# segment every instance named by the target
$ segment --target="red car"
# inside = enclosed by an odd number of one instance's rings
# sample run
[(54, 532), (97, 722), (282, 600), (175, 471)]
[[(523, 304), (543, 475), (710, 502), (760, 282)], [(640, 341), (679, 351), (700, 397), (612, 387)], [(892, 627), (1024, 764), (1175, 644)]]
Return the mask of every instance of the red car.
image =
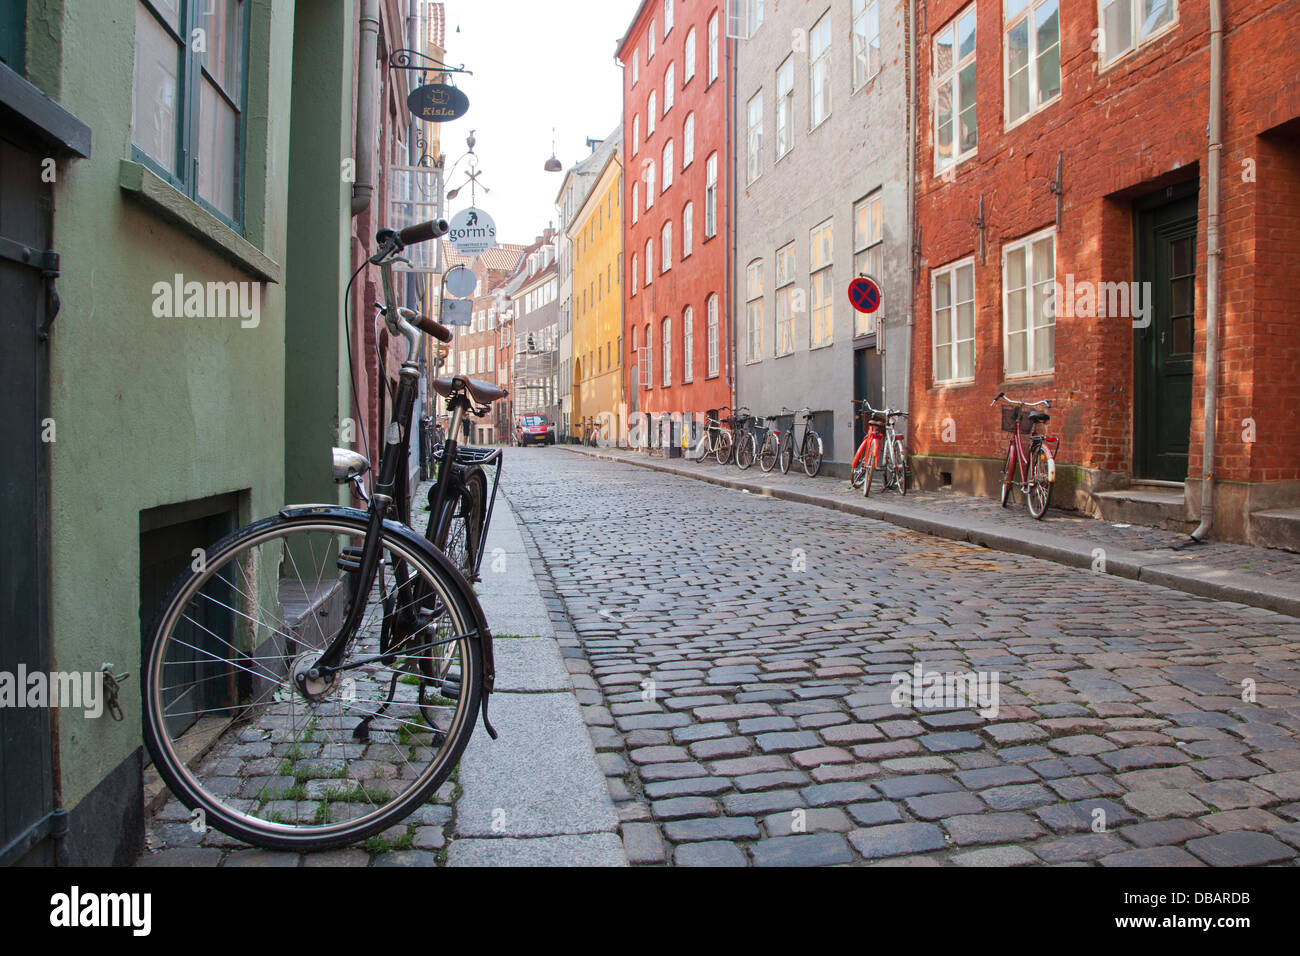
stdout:
[(527, 414), (519, 417), (516, 422), (515, 431), (515, 443), (520, 446), (525, 446), (529, 444), (554, 444), (555, 439), (549, 414)]

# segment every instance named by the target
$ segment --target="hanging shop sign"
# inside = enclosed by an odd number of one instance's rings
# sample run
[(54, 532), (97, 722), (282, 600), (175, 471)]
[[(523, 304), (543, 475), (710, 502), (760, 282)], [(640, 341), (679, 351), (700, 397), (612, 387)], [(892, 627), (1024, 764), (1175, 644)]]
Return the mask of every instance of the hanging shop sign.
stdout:
[(455, 120), (465, 115), (470, 105), (467, 96), (459, 89), (448, 84), (436, 83), (418, 87), (408, 94), (408, 108), (415, 118), (426, 121), (440, 123)]
[(476, 257), (496, 245), (496, 227), (491, 217), (483, 210), (471, 207), (457, 213), (452, 217), (447, 237), (456, 251), (462, 255)]

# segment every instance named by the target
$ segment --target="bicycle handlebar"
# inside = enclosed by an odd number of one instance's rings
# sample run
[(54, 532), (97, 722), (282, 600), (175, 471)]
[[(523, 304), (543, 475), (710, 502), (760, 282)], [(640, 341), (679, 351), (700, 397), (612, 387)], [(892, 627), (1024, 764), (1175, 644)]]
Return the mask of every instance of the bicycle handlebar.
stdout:
[(1032, 407), (1041, 405), (1050, 408), (1052, 407), (1051, 400), (1042, 400), (1034, 402), (1026, 402), (1014, 400), (1007, 397), (1005, 391), (1000, 391), (990, 404), (990, 407), (997, 405), (1000, 400), (1005, 400), (1007, 403), (1027, 407)]
[(445, 235), (449, 230), (449, 225), (447, 221), (439, 218), (419, 223), (400, 230), (397, 235), (403, 245), (407, 246), (427, 241)]

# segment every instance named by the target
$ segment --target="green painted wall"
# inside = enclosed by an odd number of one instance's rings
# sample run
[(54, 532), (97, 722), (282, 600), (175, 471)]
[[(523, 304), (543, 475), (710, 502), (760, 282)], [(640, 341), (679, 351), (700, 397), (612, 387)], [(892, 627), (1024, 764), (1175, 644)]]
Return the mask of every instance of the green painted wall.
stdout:
[(343, 293), (350, 273), (351, 182), (344, 179), (343, 160), (352, 156), (355, 10), (353, 0), (315, 0), (310, 17), (298, 17), (295, 25), (289, 199), (290, 230), (293, 240), (285, 261), (287, 305), (285, 336), (291, 361), (286, 373), (285, 432), (285, 483), (287, 500), (296, 503), (345, 502), (348, 490), (332, 484), (329, 448), (340, 444), (339, 421), (351, 414), (351, 391), (341, 313)]
[[(260, 325), (244, 329), (239, 318), (155, 318), (152, 285), (181, 272), (187, 281), (251, 281), (256, 277), (124, 193), (119, 184), (119, 162), (129, 157), (135, 3), (125, 2), (34, 3), (28, 23), (41, 22), (43, 33), (29, 45), (29, 75), (93, 128), (93, 158), (60, 165), (55, 193), (55, 247), (62, 257), (62, 310), (54, 327), (51, 354), (51, 406), (58, 433), (51, 455), (52, 634), (57, 668), (93, 671), (107, 660), (133, 675), (125, 688), (125, 721), (85, 720), (77, 710), (60, 712), (63, 803), (70, 808), (140, 744), (138, 529), (141, 510), (231, 492), (245, 492), (246, 519), (275, 512), (284, 502), (285, 410), (285, 288), (272, 282), (262, 286)], [(289, 189), (290, 76), (295, 7), (292, 0), (252, 0), (247, 172), (247, 236), (272, 260), (285, 263)]]

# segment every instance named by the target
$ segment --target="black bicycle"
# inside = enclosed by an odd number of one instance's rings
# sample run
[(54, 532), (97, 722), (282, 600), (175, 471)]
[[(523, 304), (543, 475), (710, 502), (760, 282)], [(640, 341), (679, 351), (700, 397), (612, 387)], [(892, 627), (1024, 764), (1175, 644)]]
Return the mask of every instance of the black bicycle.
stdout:
[(782, 413), (791, 415), (791, 421), (787, 430), (782, 434), (776, 456), (783, 474), (788, 474), (793, 463), (795, 451), (795, 429), (801, 418), (804, 430), (802, 439), (799, 443), (799, 459), (806, 475), (813, 477), (817, 475), (822, 464), (824, 447), (821, 437), (812, 426), (813, 412), (806, 407), (796, 412), (783, 408)]
[(292, 506), (233, 533), (200, 553), (164, 599), (146, 638), (143, 657), (144, 738), (159, 774), (197, 822), (259, 846), (307, 852), (351, 844), (397, 823), (428, 802), (456, 766), (479, 717), (494, 738), (487, 707), (495, 676), (492, 637), (470, 581), (483, 557), (481, 545), (492, 509), (483, 470), (500, 451), (457, 447), (464, 414), (506, 397), (506, 390), (461, 376), (438, 378), (429, 384), (446, 399), (451, 420), (440, 451), (426, 535), (413, 531), (405, 484), (422, 333), (449, 341), (447, 328), (395, 304), (392, 269), (406, 246), (445, 234), (444, 220), (377, 233), (378, 250), (368, 261), (381, 271), (384, 304), (381, 313), (393, 339), (407, 342), (372, 488), (364, 487), (369, 461), (355, 450), (333, 449), (333, 478), (352, 485), (366, 502), (365, 510), (330, 504)]

